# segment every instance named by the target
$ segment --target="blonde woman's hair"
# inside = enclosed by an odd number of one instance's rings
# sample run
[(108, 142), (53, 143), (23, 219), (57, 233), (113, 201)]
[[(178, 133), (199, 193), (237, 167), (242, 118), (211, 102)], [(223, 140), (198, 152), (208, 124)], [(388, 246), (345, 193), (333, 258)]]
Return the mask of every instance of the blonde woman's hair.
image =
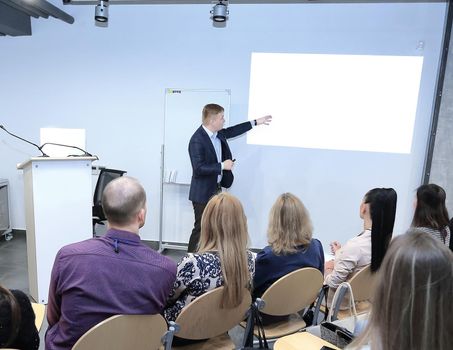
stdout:
[(221, 308), (232, 308), (238, 306), (241, 302), (243, 298), (243, 294), (250, 284), (251, 277), (248, 267), (247, 248), (248, 240), (247, 223), (243, 208), (239, 200), (235, 197), (227, 193), (221, 193), (211, 198), (206, 207), (203, 213), (201, 221), (201, 227), (200, 240), (198, 252), (201, 253), (214, 250), (217, 250), (219, 255), (224, 283), (224, 293)]
[(269, 215), (268, 236), (268, 241), (274, 253), (278, 255), (292, 253), (297, 251), (297, 247), (303, 245), (308, 245), (311, 241), (313, 228), (308, 211), (305, 207), (300, 199), (291, 193), (284, 193), (278, 197), (271, 210)]
[(363, 334), (351, 344), (350, 348), (359, 348), (369, 341), (372, 349), (387, 350), (413, 349), (418, 350), (451, 350), (451, 335), (453, 331), (453, 255), (443, 244), (418, 229), (414, 229), (409, 233), (395, 238), (391, 243), (377, 276), (377, 283), (369, 323)]

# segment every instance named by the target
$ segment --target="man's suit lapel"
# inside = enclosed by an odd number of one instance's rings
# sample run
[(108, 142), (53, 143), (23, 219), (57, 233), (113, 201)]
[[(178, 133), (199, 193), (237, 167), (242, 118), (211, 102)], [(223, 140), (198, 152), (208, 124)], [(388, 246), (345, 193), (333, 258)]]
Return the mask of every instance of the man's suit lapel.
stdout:
[(231, 157), (228, 143), (226, 139), (223, 135), (219, 134), (218, 133), (218, 138), (220, 139), (222, 147), (222, 161)]

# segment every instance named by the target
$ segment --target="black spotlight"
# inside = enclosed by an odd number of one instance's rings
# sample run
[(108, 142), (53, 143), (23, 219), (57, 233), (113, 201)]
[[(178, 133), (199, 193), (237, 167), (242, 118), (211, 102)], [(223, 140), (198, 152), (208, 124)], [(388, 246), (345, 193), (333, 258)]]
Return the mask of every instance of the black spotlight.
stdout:
[(213, 8), (210, 12), (212, 15), (212, 20), (215, 22), (224, 22), (227, 20), (229, 12), (228, 9), (228, 1), (219, 0), (213, 7)]
[(108, 21), (108, 0), (99, 0), (99, 2), (97, 6), (96, 4), (95, 11), (95, 20), (98, 22), (107, 23)]

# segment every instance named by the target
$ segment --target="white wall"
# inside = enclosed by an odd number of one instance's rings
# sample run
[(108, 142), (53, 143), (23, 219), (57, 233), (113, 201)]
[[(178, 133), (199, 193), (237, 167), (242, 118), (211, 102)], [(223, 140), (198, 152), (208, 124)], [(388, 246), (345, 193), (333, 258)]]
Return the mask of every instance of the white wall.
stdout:
[[(284, 149), (247, 145), (245, 136), (231, 142), (233, 152), (237, 155), (236, 178), (232, 191), (243, 201), (254, 246), (264, 246), (268, 211), (277, 195), (288, 190), (301, 197), (312, 214), (316, 235), (326, 243), (333, 238), (344, 240), (356, 234), (361, 227), (357, 212), (362, 195), (372, 187), (393, 186), (399, 194), (398, 231), (402, 231), (410, 221), (413, 191), (420, 182), (438, 64), (445, 9), (445, 4), (399, 4), (340, 4), (230, 5), (230, 18), (226, 28), (214, 28), (209, 19), (210, 5), (111, 5), (109, 28), (96, 27), (93, 20), (94, 6), (65, 6), (64, 10), (75, 17), (75, 23), (70, 25), (54, 19), (33, 21), (33, 37), (0, 38), (0, 123), (21, 136), (38, 142), (40, 127), (86, 128), (88, 151), (99, 156), (99, 163), (114, 168), (125, 169), (143, 183), (149, 198), (149, 218), (141, 236), (146, 239), (158, 239), (158, 215), (160, 148), (163, 132), (164, 87), (228, 89), (232, 90), (230, 123), (234, 124), (247, 118), (250, 59), (251, 52), (280, 52), (409, 55), (419, 55), (417, 48), (419, 41), (424, 41), (424, 65), (412, 152), (409, 156), (385, 155), (386, 171), (377, 173), (375, 167), (377, 154), (354, 152), (338, 157), (338, 151), (310, 150), (302, 154), (296, 149)], [(15, 169), (16, 163), (39, 153), (31, 147), (3, 133), (0, 137), (0, 178), (10, 179), (12, 198), (12, 222), (15, 229), (25, 229), (22, 174)], [(180, 227), (190, 231), (192, 227)]]

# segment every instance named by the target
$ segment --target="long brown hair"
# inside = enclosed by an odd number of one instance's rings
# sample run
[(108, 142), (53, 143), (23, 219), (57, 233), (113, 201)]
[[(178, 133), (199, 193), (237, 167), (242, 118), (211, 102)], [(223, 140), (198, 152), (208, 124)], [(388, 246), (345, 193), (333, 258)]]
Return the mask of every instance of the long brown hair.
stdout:
[(7, 289), (0, 285), (0, 309), (4, 310), (5, 309), (10, 309), (11, 314), (11, 318), (9, 326), (9, 336), (7, 342), (3, 344), (0, 343), (0, 347), (7, 347), (14, 342), (18, 334), (20, 325), (21, 319), (20, 307), (16, 299), (12, 293)]
[(308, 211), (298, 197), (290, 193), (284, 193), (278, 197), (271, 210), (269, 215), (268, 236), (268, 241), (274, 253), (278, 255), (292, 253), (297, 251), (297, 247), (301, 245), (308, 245), (311, 241), (313, 228)]
[(439, 230), (444, 241), (447, 234), (445, 228), (449, 223), (449, 217), (445, 202), (446, 202), (446, 194), (443, 188), (435, 184), (427, 184), (419, 187), (416, 194), (417, 201), (412, 222), (412, 227), (426, 227)]
[(362, 335), (352, 344), (351, 348), (359, 347), (370, 341), (372, 349), (385, 350), (415, 349), (426, 350), (434, 349), (439, 350), (451, 350), (451, 335), (453, 331), (453, 304), (451, 298), (453, 294), (453, 254), (443, 245), (439, 241), (419, 230), (414, 229), (409, 233), (395, 238), (391, 243), (377, 276), (376, 287), (369, 324)]
[(224, 293), (221, 307), (232, 308), (237, 306), (241, 303), (245, 289), (249, 286), (251, 278), (248, 267), (247, 250), (248, 236), (246, 218), (240, 201), (235, 197), (227, 193), (221, 193), (211, 198), (202, 214), (201, 225), (200, 242), (198, 252), (201, 253), (214, 250), (217, 250), (219, 255), (224, 283)]

